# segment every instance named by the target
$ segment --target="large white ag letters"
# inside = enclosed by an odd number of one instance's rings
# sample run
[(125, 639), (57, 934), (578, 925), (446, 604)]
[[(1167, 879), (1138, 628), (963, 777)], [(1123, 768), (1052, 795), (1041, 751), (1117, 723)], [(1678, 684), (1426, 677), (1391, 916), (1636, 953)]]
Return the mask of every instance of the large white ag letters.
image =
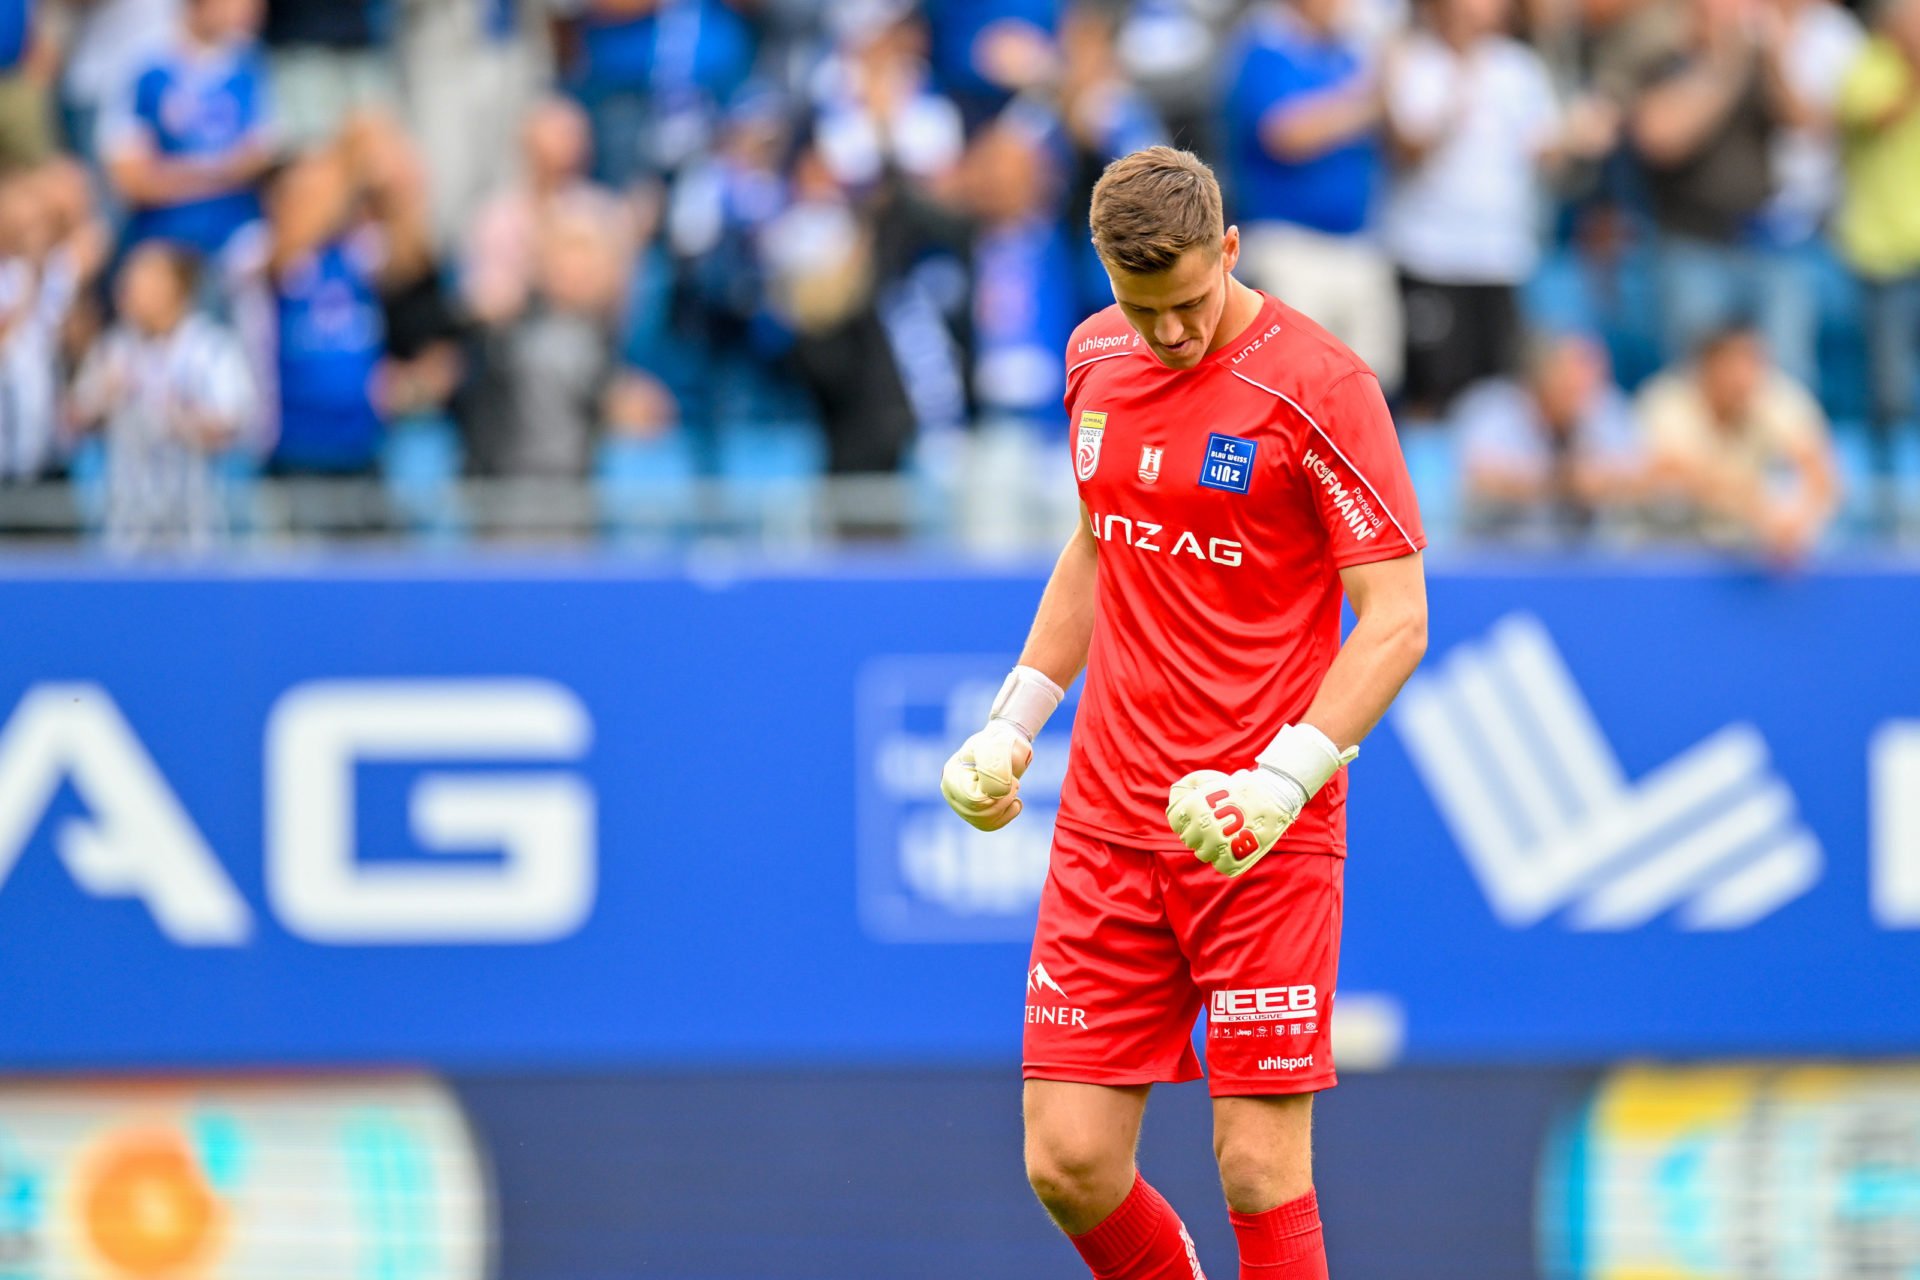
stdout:
[(365, 864), (355, 853), (355, 766), (363, 761), (576, 761), (591, 744), (592, 721), (574, 693), (554, 683), (526, 679), (314, 681), (289, 690), (274, 706), (267, 725), (265, 759), (268, 819), (266, 885), (275, 912), (288, 929), (312, 941), (339, 944), (541, 942), (564, 936), (578, 928), (591, 908), (596, 888), (594, 795), (577, 775), (555, 772), (427, 772), (415, 781), (410, 798), (410, 823), (418, 845), (434, 853), (499, 853), (498, 864), (427, 866), (417, 861)]
[(180, 944), (202, 946), (237, 945), (249, 938), (252, 916), (202, 835), (105, 689), (92, 683), (44, 683), (31, 687), (0, 731), (0, 885), (5, 881), (63, 781), (69, 781), (90, 814), (63, 821), (54, 832), (54, 847), (77, 885), (94, 896), (140, 898), (165, 936)]

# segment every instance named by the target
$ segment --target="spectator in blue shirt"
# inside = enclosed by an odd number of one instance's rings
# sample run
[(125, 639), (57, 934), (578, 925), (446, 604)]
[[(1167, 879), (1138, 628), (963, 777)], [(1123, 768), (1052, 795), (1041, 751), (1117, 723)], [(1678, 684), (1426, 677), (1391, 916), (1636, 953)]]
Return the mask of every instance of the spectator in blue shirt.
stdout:
[(969, 123), (975, 126), (992, 116), (1017, 93), (1043, 85), (1052, 79), (1059, 58), (1054, 35), (1060, 8), (1059, 0), (934, 0), (926, 6), (931, 36), (931, 59), (937, 87), (957, 102)]
[(578, 51), (570, 76), (572, 87), (592, 116), (598, 179), (620, 188), (647, 174), (674, 171), (705, 149), (713, 134), (720, 109), (745, 82), (753, 67), (755, 35), (744, 19), (724, 0), (585, 0)]
[(279, 434), (270, 461), (276, 473), (357, 474), (373, 469), (384, 429), (376, 398), (385, 350), (385, 326), (379, 291), (381, 245), (356, 219), (357, 190), (345, 155), (331, 147), (299, 159), (276, 179), (270, 195), (268, 278), (272, 299)]
[[(1093, 189), (1108, 163), (1137, 150), (1170, 141), (1169, 131), (1154, 103), (1124, 74), (1116, 46), (1117, 33), (1114, 13), (1085, 0), (1064, 13), (1060, 26), (1061, 71), (1058, 92), (1063, 147), (1068, 153), (1064, 224), (1071, 229), (1088, 226)], [(1077, 235), (1072, 240), (1081, 313), (1099, 311), (1111, 303), (1111, 285), (1090, 237)]]
[(254, 185), (272, 161), (274, 140), (265, 65), (254, 37), (260, 16), (257, 0), (187, 0), (176, 42), (137, 75), (128, 98), (104, 123), (101, 149), (110, 179), (131, 214), (124, 233), (127, 244), (163, 238), (207, 254), (219, 254), (237, 230), (260, 214)]
[(1341, 32), (1343, 0), (1290, 0), (1257, 9), (1246, 22), (1228, 62), (1230, 87), (1224, 108), (1229, 183), (1243, 237), (1243, 267), (1248, 279), (1326, 326), (1370, 365), (1389, 389), (1397, 384), (1402, 364), (1401, 307), (1393, 265), (1368, 233), (1381, 166), (1382, 96), (1366, 52)]
[(989, 420), (1020, 422), (1049, 430), (1050, 439), (1065, 427), (1061, 402), (1065, 387), (1060, 357), (1079, 317), (1071, 252), (1058, 215), (1059, 186), (1048, 150), (1016, 122), (1001, 122), (982, 132), (969, 159), (970, 204), (981, 221), (974, 242), (974, 389), (981, 410)]

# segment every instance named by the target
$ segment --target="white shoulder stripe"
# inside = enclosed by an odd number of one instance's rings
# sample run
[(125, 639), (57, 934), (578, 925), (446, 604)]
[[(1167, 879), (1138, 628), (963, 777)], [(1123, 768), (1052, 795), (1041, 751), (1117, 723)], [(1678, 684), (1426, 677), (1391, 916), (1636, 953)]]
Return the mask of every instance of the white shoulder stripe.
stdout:
[(1354, 463), (1344, 453), (1326, 430), (1296, 401), (1285, 394), (1245, 376), (1237, 371), (1232, 371), (1234, 376), (1281, 400), (1293, 408), (1321, 436), (1340, 459), (1372, 494), (1409, 547), (1415, 547), (1416, 541), (1398, 520), (1380, 492)]
[(1137, 349), (1130, 349), (1123, 351), (1110, 353), (1089, 358), (1069, 366), (1066, 371), (1068, 375), (1083, 366), (1100, 361), (1138, 354)]

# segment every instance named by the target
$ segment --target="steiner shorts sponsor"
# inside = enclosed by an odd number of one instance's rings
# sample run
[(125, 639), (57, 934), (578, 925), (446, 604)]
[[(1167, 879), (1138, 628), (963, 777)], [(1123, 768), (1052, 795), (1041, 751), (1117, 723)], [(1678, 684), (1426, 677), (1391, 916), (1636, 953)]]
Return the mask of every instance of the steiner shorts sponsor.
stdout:
[(1037, 1005), (1030, 1003), (1026, 1007), (1026, 1022), (1030, 1024), (1055, 1025), (1070, 1028), (1087, 1029), (1086, 1010), (1074, 1007)]
[(1272, 1057), (1260, 1059), (1257, 1064), (1258, 1070), (1290, 1072), (1313, 1067), (1314, 1059), (1312, 1055), (1296, 1057)]

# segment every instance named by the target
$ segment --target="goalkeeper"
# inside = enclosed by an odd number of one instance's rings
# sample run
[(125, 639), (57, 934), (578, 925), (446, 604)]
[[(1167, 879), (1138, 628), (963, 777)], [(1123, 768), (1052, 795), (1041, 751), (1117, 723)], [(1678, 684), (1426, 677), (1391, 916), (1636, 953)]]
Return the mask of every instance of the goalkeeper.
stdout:
[[(1055, 566), (1021, 658), (982, 728), (947, 763), (941, 786), (953, 809), (988, 831), (1015, 820), (1034, 738), (1082, 667), (1087, 672), (1027, 980), (1024, 1056), (1027, 1171), (1036, 1193), (1099, 1280), (1200, 1280), (1204, 1273), (1180, 1218), (1134, 1167), (1134, 1149), (1150, 1085), (1200, 1077), (1191, 1031), (1203, 1006), (1219, 1169), (1246, 1280), (1319, 1280), (1327, 1275), (1309, 1145), (1312, 1094), (1336, 1083), (1329, 1038), (1342, 907), (1347, 765), (1423, 654), (1427, 626), (1419, 517), (1392, 423), (1372, 372), (1311, 320), (1233, 278), (1240, 247), (1211, 172), (1191, 155), (1160, 146), (1115, 161), (1096, 187), (1090, 222), (1117, 304), (1081, 324), (1068, 345), (1066, 397), (1083, 518)], [(1341, 643), (1343, 596), (1358, 620)]]

